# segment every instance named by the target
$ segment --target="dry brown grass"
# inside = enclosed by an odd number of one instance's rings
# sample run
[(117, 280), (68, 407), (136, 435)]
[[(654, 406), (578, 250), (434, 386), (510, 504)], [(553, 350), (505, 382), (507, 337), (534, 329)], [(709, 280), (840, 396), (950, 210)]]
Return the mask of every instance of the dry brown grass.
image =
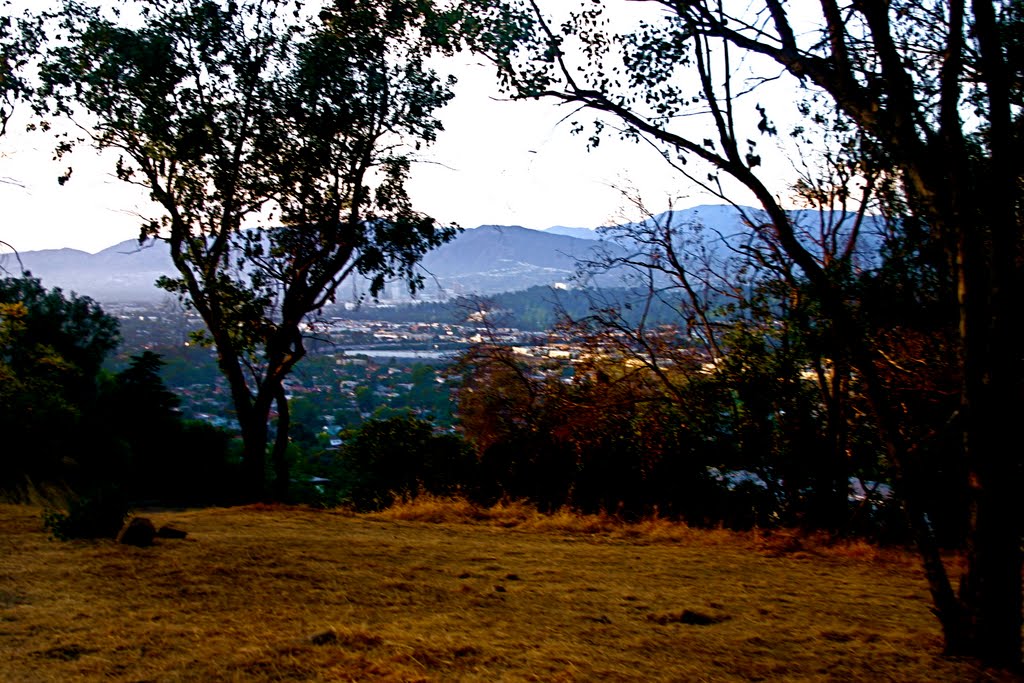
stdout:
[(524, 501), (501, 502), (491, 508), (484, 508), (462, 499), (441, 498), (430, 496), (421, 496), (411, 501), (397, 504), (370, 517), (399, 521), (411, 521), (432, 523), (481, 524), (535, 532), (562, 532), (612, 538), (627, 538), (650, 543), (665, 542), (674, 543), (698, 540), (704, 544), (712, 544), (725, 540), (733, 544), (740, 537), (736, 534), (714, 530), (696, 530), (681, 524), (660, 518), (651, 518), (627, 525), (614, 516), (606, 514), (584, 515), (564, 508), (548, 514), (540, 513), (535, 507)]
[(911, 558), (856, 545), (839, 546), (795, 537), (696, 531), (658, 519), (626, 527), (605, 516), (586, 518), (563, 512), (546, 518), (518, 504), (483, 511), (463, 502), (426, 501), (370, 516), (270, 506), (150, 513), (153, 522), (186, 528), (190, 537), (140, 550), (103, 541), (62, 543), (48, 540), (35, 507), (0, 506), (0, 678), (6, 681), (352, 681), (588, 681), (599, 680), (946, 681), (1003, 680), (966, 662), (943, 658), (936, 620), (930, 615), (924, 581)]

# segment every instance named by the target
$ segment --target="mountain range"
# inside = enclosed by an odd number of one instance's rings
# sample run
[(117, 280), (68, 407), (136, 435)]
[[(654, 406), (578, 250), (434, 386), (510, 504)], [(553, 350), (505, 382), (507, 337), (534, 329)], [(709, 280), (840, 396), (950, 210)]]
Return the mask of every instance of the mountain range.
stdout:
[[(580, 259), (593, 258), (599, 249), (621, 249), (616, 245), (602, 240), (600, 229), (556, 227), (541, 231), (515, 226), (486, 225), (463, 231), (450, 242), (428, 253), (421, 263), (425, 284), (424, 297), (437, 299), (453, 295), (476, 294), (485, 295), (524, 289), (538, 285), (549, 285), (570, 280)], [(48, 287), (56, 287), (90, 297), (104, 303), (151, 303), (165, 300), (170, 295), (154, 286), (158, 276), (173, 274), (174, 270), (165, 243), (151, 242), (141, 246), (133, 239), (112, 246), (94, 254), (68, 248), (25, 252), (20, 255), (23, 266)], [(728, 206), (700, 206), (675, 212), (673, 220), (677, 222), (701, 222), (711, 242), (731, 242), (730, 236), (742, 232), (738, 210)], [(384, 298), (409, 298), (402, 286), (394, 285), (385, 290)], [(13, 272), (13, 259), (1, 257), (0, 265)], [(360, 291), (361, 283), (357, 281), (347, 287)], [(339, 299), (344, 299), (346, 292), (339, 292)]]
[[(578, 259), (592, 256), (600, 244), (595, 236), (585, 239), (513, 226), (487, 225), (461, 232), (454, 240), (427, 254), (419, 266), (425, 282), (424, 297), (435, 298), (464, 294), (490, 294), (567, 281), (573, 274)], [(87, 296), (103, 303), (153, 303), (166, 300), (170, 295), (154, 286), (158, 277), (175, 273), (165, 242), (153, 241), (140, 246), (136, 240), (127, 240), (94, 254), (68, 248), (24, 252), (20, 254), (22, 266), (45, 285)], [(397, 283), (387, 287), (382, 299), (408, 299), (404, 286)], [(355, 278), (352, 284), (344, 286), (338, 297), (343, 299), (353, 287), (358, 292), (365, 290), (365, 282)], [(17, 271), (17, 262), (10, 257), (1, 264), (9, 271)]]

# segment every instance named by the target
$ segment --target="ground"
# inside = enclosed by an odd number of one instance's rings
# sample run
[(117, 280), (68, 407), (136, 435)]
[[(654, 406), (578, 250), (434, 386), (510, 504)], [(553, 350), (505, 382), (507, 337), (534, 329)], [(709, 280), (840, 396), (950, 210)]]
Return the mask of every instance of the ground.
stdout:
[(910, 554), (858, 544), (815, 544), (792, 535), (698, 531), (658, 520), (626, 527), (601, 518), (541, 517), (513, 507), (495, 512), (435, 503), (373, 515), (279, 507), (140, 512), (159, 525), (169, 523), (189, 532), (186, 540), (160, 540), (151, 548), (122, 547), (111, 541), (53, 541), (43, 531), (38, 507), (0, 505), (0, 679), (7, 681), (529, 681), (826, 681), (943, 681), (1010, 680), (964, 661), (942, 657), (938, 623), (930, 613), (925, 580)]

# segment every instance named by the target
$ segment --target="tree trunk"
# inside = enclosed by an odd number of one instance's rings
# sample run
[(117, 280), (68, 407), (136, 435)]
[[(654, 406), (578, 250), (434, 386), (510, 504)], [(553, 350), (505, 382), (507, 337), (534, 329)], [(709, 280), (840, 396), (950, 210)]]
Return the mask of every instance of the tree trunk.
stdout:
[(827, 451), (825, 455), (825, 479), (828, 483), (825, 518), (831, 522), (831, 529), (835, 534), (849, 529), (850, 522), (849, 487), (850, 470), (847, 453), (849, 428), (845, 408), (847, 397), (849, 371), (845, 361), (840, 360), (837, 352), (831, 379), (820, 376), (826, 398), (826, 414), (825, 418)]
[(969, 472), (970, 513), (967, 546), (967, 571), (961, 581), (959, 597), (964, 607), (969, 653), (979, 657), (988, 665), (1019, 669), (1021, 661), (1022, 593), (1020, 453), (1017, 409), (1021, 398), (1019, 343), (1020, 328), (1014, 260), (1016, 225), (992, 211), (990, 252), (986, 253), (986, 232), (979, 226), (959, 226), (958, 271), (961, 324), (963, 383), (961, 406), (963, 425), (963, 445)]
[(1022, 235), (1018, 212), (1020, 171), (1010, 98), (1011, 84), (1016, 66), (1007, 59), (996, 3), (986, 0), (972, 0), (973, 32), (977, 45), (979, 79), (987, 92), (987, 157), (977, 178), (964, 179), (952, 192), (971, 212), (951, 213), (946, 229), (956, 237), (958, 298), (960, 306), (963, 444), (969, 475), (970, 512), (967, 551), (967, 574), (962, 578), (959, 597), (964, 606), (970, 651), (988, 665), (1020, 669), (1022, 652), (1021, 461), (1018, 426), (1022, 382), (1020, 342), (1022, 332), (1020, 266)]
[(987, 665), (1019, 670), (1021, 655), (1021, 572), (1019, 506), (1014, 503), (1020, 494), (1020, 490), (1010, 490), (1006, 483), (1016, 478), (1007, 473), (1002, 479), (996, 472), (1008, 469), (1000, 466), (989, 475), (971, 474), (974, 481), (967, 572), (961, 580), (960, 598), (965, 607), (966, 625), (970, 639), (970, 654), (977, 656)]
[(275, 476), (272, 493), (274, 500), (280, 502), (288, 501), (290, 479), (290, 467), (287, 456), (288, 442), (289, 444), (290, 414), (287, 398), (283, 386), (278, 386), (275, 398), (278, 413), (277, 430), (272, 455), (272, 460)]
[(265, 494), (265, 464), (268, 435), (267, 422), (269, 404), (258, 395), (254, 398), (248, 386), (238, 357), (231, 351), (226, 342), (214, 335), (218, 350), (218, 364), (229, 385), (243, 444), (241, 482), (241, 496), (250, 501), (262, 500)]
[(263, 499), (265, 495), (265, 464), (268, 433), (266, 417), (260, 417), (250, 407), (245, 417), (239, 412), (238, 417), (243, 443), (242, 470), (242, 495), (249, 501), (258, 501)]
[[(954, 591), (923, 502), (925, 497), (922, 487), (921, 463), (911, 456), (899, 429), (900, 419), (897, 402), (893, 401), (877, 372), (873, 355), (869, 350), (865, 336), (848, 334), (851, 365), (860, 375), (864, 384), (868, 401), (877, 422), (877, 430), (893, 474), (894, 484), (902, 502), (906, 518), (920, 556), (934, 606), (933, 610), (940, 622), (947, 651), (959, 651), (970, 639), (965, 627), (963, 606)], [(834, 299), (825, 298), (826, 307), (840, 331), (851, 330), (846, 312)]]

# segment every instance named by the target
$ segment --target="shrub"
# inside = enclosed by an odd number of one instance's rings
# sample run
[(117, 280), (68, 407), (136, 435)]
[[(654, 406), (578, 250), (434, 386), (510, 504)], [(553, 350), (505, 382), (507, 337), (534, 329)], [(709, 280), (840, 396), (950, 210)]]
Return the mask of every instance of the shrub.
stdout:
[(379, 510), (390, 506), (396, 499), (409, 500), (423, 492), (447, 497), (459, 493), (473, 479), (473, 456), (463, 441), (453, 434), (437, 434), (430, 422), (409, 416), (398, 416), (382, 420), (370, 420), (354, 433), (341, 452), (341, 465), (338, 473), (342, 482), (341, 499), (360, 510)]
[(112, 538), (116, 537), (129, 513), (129, 509), (126, 499), (120, 491), (115, 489), (98, 489), (90, 493), (71, 497), (67, 501), (65, 510), (49, 509), (43, 513), (43, 524), (54, 539), (67, 540), (85, 538)]

